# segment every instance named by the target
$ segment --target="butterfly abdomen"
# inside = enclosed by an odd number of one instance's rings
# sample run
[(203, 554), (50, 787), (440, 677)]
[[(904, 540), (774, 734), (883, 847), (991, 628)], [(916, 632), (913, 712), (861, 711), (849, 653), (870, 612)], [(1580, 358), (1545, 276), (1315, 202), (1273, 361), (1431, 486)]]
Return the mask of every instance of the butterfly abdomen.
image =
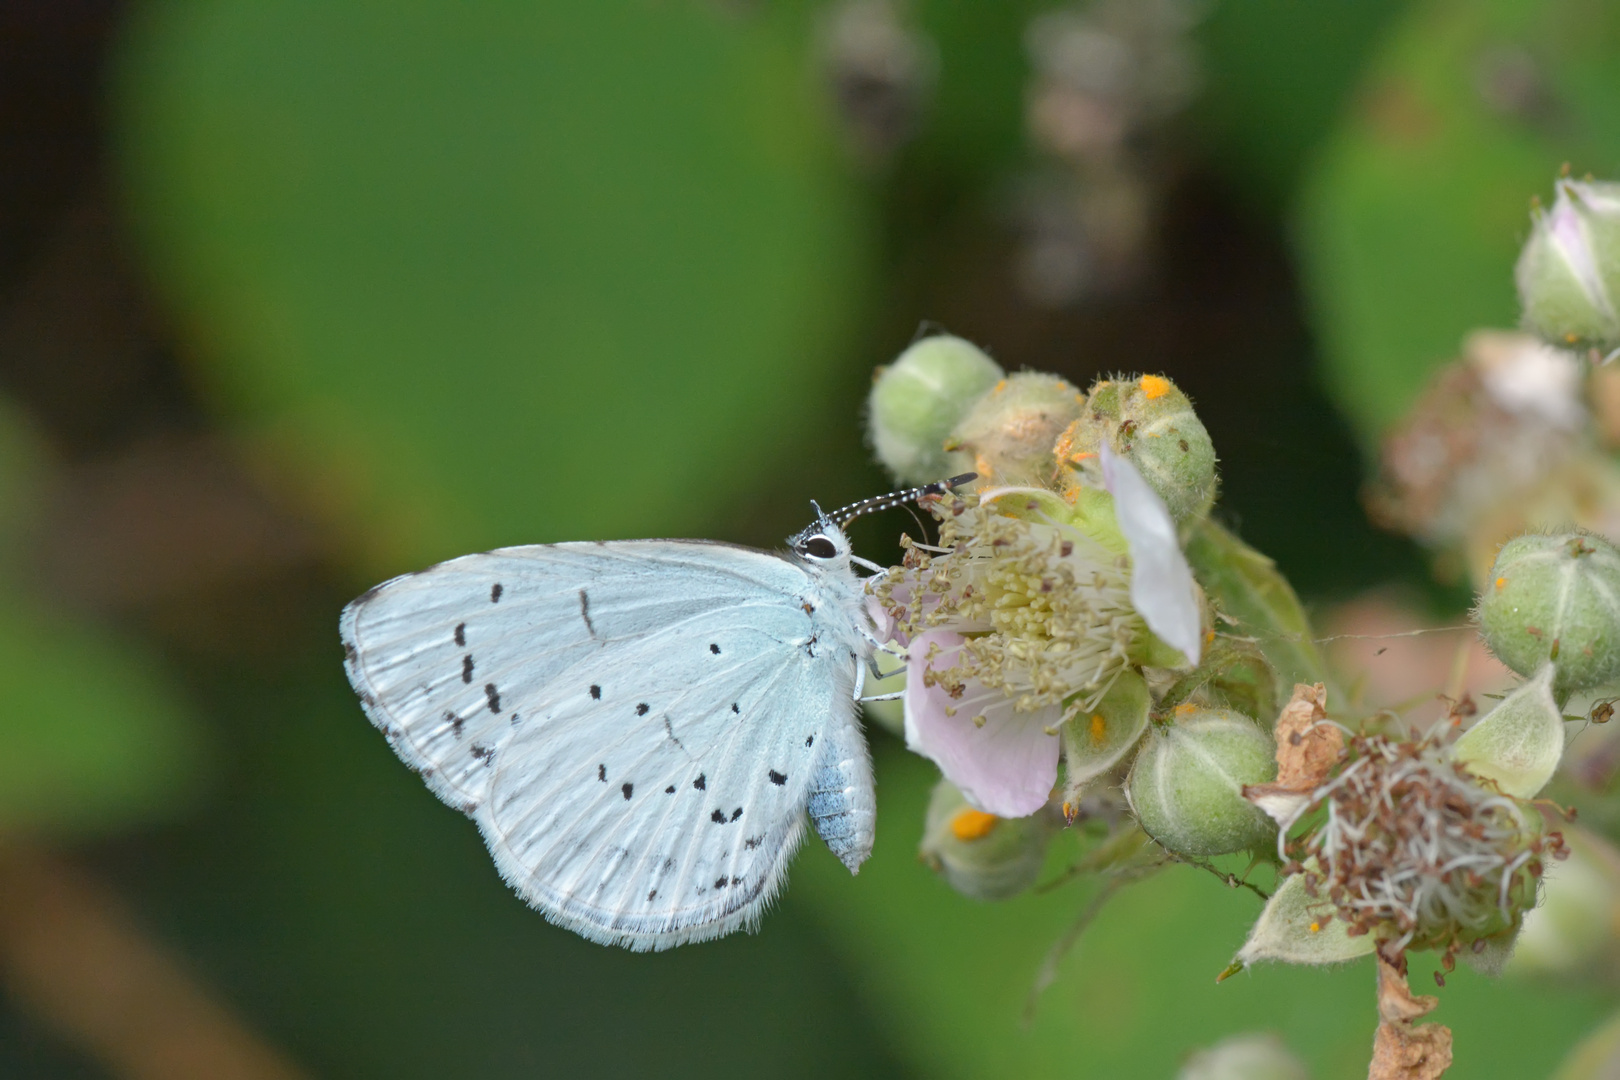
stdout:
[(869, 855), (874, 841), (875, 797), (871, 763), (864, 737), (850, 716), (850, 723), (832, 725), (823, 737), (823, 748), (811, 784), (807, 808), (813, 827), (834, 854), (854, 873)]

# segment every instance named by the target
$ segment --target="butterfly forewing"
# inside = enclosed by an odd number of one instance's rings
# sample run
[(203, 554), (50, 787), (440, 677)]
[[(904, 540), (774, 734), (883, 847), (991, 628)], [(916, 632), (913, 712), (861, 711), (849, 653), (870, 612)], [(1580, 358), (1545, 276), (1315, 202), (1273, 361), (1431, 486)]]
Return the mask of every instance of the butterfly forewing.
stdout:
[[(725, 545), (671, 540), (512, 548), (460, 559), (386, 583), (346, 609), (343, 622), (349, 673), (372, 719), (442, 799), (476, 818), (504, 877), (553, 920), (595, 940), (648, 950), (720, 935), (755, 919), (773, 894), (804, 829), (804, 808), (830, 747), (847, 744), (855, 722), (852, 694), (859, 640), (852, 614), (820, 592), (815, 573), (783, 557)], [(870, 773), (858, 770), (852, 784), (870, 791)]]

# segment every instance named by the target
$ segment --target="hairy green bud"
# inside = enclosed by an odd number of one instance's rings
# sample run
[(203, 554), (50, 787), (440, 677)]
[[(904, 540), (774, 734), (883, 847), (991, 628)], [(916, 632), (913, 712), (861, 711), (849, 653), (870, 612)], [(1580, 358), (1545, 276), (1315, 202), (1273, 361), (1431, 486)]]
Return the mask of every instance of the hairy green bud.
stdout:
[(1178, 525), (1205, 516), (1216, 497), (1216, 456), (1209, 436), (1186, 395), (1169, 380), (1154, 374), (1135, 378), (1098, 381), (1088, 393), (1086, 412), (1063, 433), (1055, 452), (1064, 466), (1066, 484), (1084, 486), (1084, 470), (1074, 468), (1098, 454), (1105, 441), (1115, 453), (1130, 460), (1163, 500)]
[(1275, 746), (1271, 736), (1253, 720), (1230, 710), (1180, 706), (1172, 723), (1153, 725), (1135, 759), (1126, 787), (1130, 804), (1142, 829), (1171, 852), (1196, 859), (1260, 847), (1275, 835), (1274, 825), (1264, 812), (1243, 797), (1244, 786), (1267, 783), (1276, 777)]
[(1599, 686), (1620, 678), (1620, 549), (1592, 534), (1572, 531), (1552, 534), (1528, 534), (1509, 541), (1501, 549), (1474, 613), (1484, 642), (1505, 665), (1527, 678), (1549, 662), (1555, 667), (1553, 694), (1561, 700), (1573, 691)]
[(1534, 210), (1532, 231), (1518, 261), (1516, 275), (1525, 326), (1553, 344), (1575, 347), (1595, 347), (1606, 353), (1620, 346), (1620, 312), (1615, 304), (1620, 295), (1620, 184), (1563, 179), (1557, 182), (1555, 202), (1551, 210)]
[(971, 454), (971, 466), (987, 485), (1048, 486), (1058, 471), (1052, 451), (1059, 436), (1082, 412), (1086, 399), (1071, 385), (1057, 376), (1023, 371), (999, 382), (974, 405), (955, 430), (948, 447)]
[(869, 398), (868, 420), (870, 437), (879, 459), (902, 484), (928, 483), (972, 468), (971, 454), (945, 450), (946, 439), (975, 403), (1003, 378), (1002, 369), (978, 347), (959, 337), (938, 334), (915, 342), (890, 366), (878, 368)]

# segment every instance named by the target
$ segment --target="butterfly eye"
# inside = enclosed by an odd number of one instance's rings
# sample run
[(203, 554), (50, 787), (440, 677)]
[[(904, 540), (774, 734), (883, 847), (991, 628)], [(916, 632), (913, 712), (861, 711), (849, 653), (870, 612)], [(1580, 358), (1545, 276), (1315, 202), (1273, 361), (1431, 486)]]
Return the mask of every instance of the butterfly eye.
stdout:
[(818, 535), (809, 538), (802, 543), (800, 549), (803, 554), (819, 559), (831, 559), (837, 556), (837, 549), (834, 543), (826, 536)]

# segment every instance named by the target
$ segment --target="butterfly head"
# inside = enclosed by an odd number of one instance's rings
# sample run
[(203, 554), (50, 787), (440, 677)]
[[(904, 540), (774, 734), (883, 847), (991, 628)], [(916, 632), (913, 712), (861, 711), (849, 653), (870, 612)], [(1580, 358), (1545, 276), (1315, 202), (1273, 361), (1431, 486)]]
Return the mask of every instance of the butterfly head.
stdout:
[(817, 566), (848, 565), (852, 552), (851, 545), (843, 530), (835, 520), (822, 513), (817, 506), (817, 520), (788, 540), (790, 550), (801, 559)]

